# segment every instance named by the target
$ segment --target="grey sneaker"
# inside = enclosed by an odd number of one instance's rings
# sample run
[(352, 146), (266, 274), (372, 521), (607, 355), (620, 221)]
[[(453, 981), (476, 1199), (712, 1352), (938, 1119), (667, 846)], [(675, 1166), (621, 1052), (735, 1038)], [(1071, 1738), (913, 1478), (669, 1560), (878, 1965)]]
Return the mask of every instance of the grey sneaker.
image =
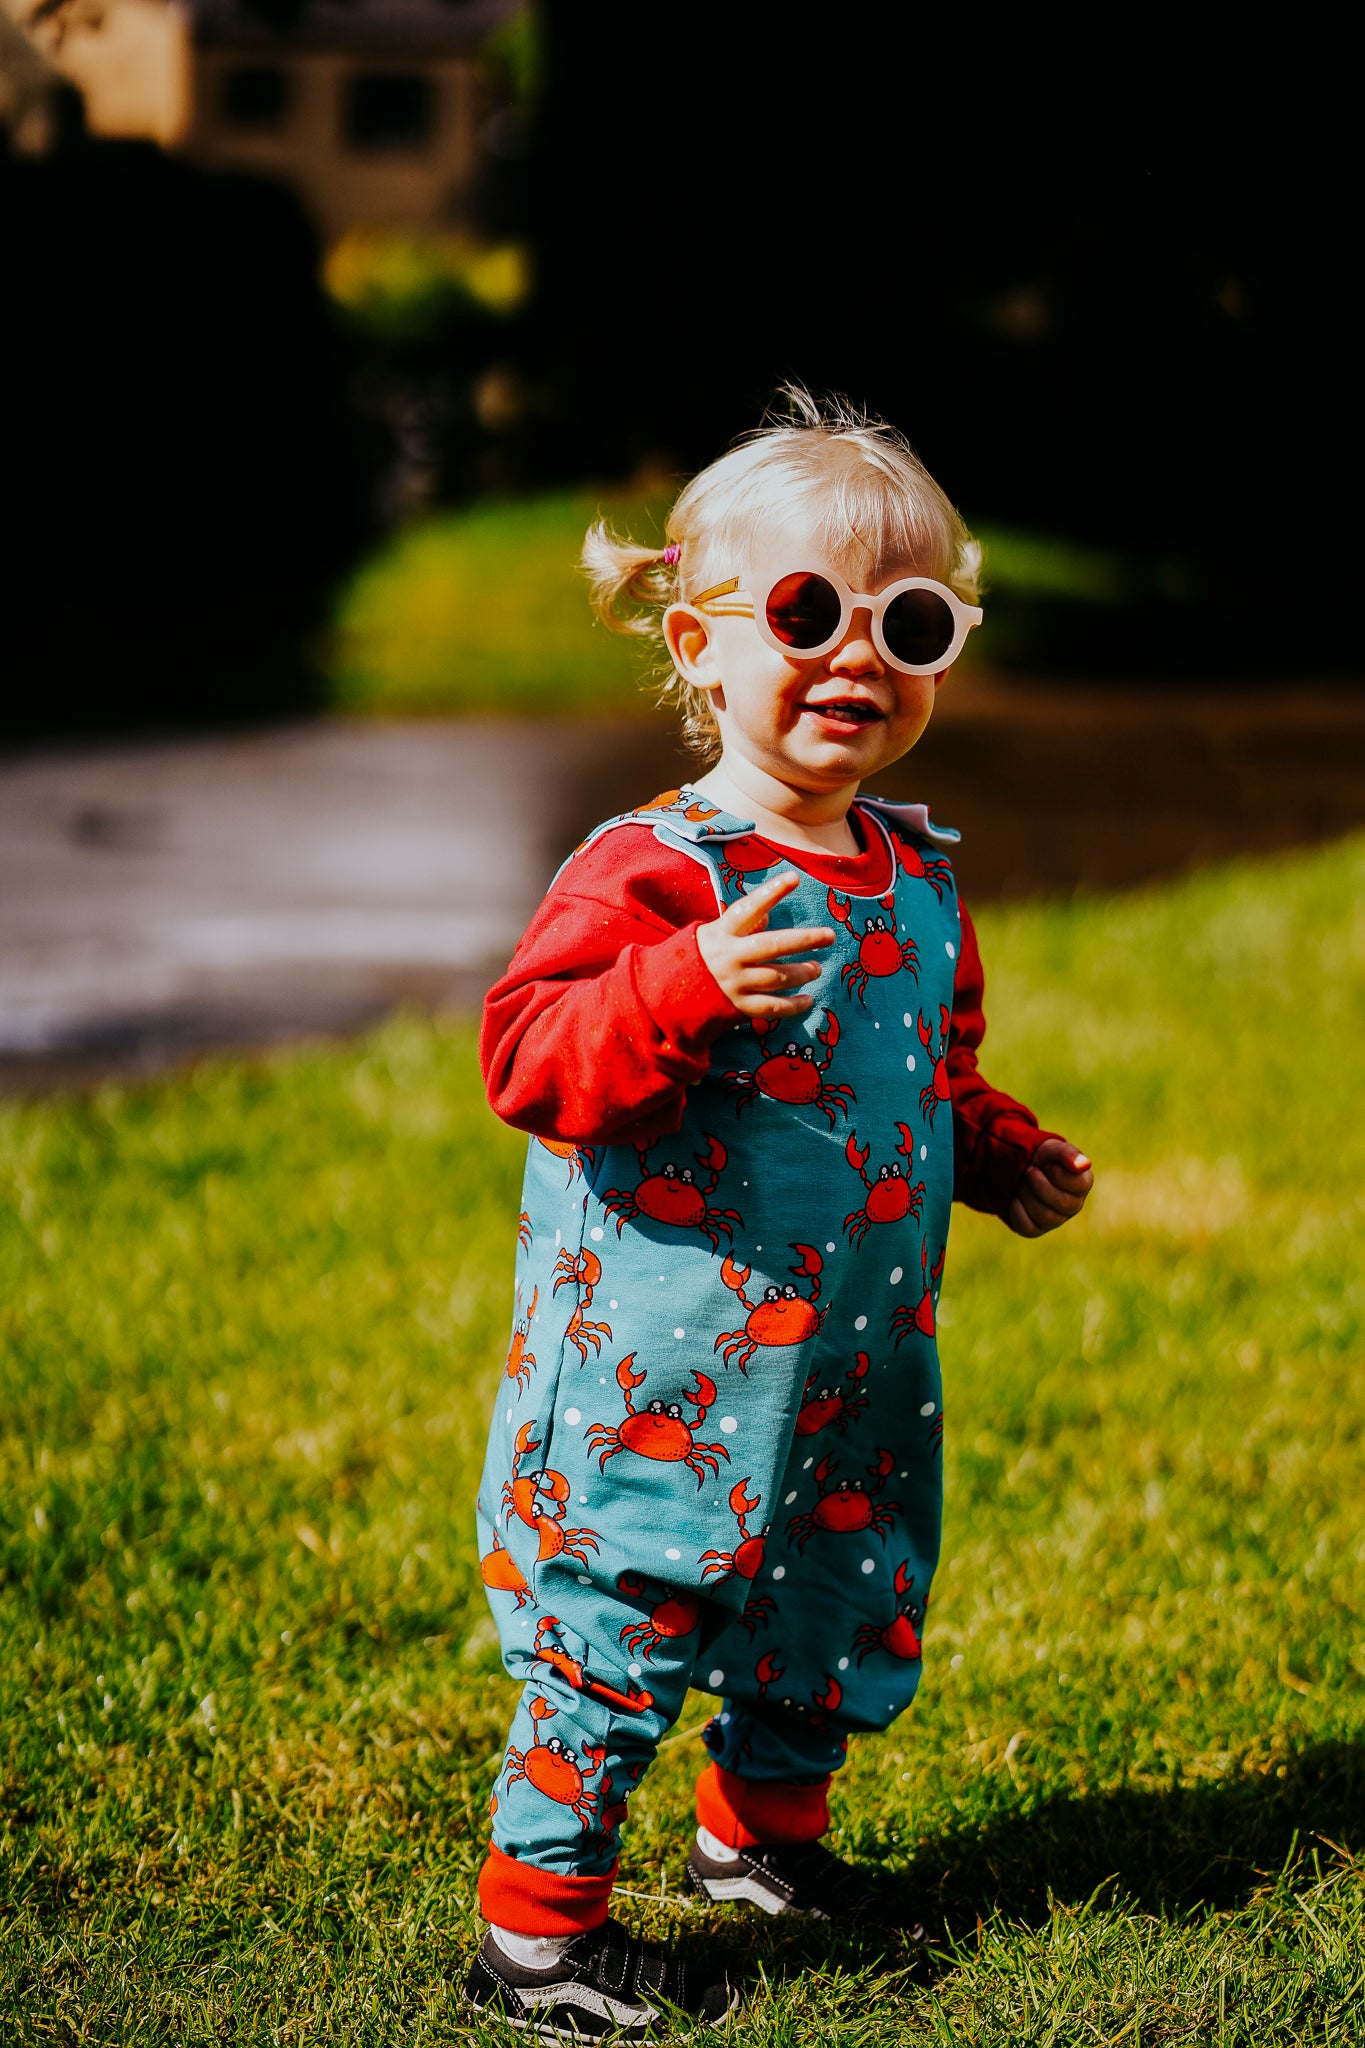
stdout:
[(465, 1989), (468, 2002), (547, 2042), (601, 2040), (609, 2035), (623, 2042), (654, 2042), (687, 2037), (697, 2026), (719, 2026), (740, 2003), (721, 1970), (681, 1961), (660, 1948), (633, 1938), (609, 1919), (602, 1926), (576, 1938), (549, 1969), (535, 1971), (517, 1964), (498, 1947), (490, 1931), (474, 1959)]
[(790, 1913), (845, 1923), (862, 1921), (881, 1925), (896, 1924), (908, 1940), (926, 1940), (923, 1922), (894, 1912), (883, 1888), (816, 1842), (755, 1847), (737, 1852), (733, 1860), (712, 1859), (694, 1840), (687, 1866), (687, 1877), (692, 1890), (713, 1903), (753, 1903), (769, 1914)]

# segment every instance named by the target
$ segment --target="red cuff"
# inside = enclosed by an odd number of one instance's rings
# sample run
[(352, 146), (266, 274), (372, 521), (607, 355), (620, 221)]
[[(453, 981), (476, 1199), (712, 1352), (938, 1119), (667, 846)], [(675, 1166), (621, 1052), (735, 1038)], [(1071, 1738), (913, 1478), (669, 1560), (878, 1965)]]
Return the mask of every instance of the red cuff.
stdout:
[(712, 1042), (741, 1014), (723, 992), (702, 957), (697, 940), (699, 923), (693, 922), (659, 944), (634, 948), (633, 978), (637, 994), (664, 1042), (659, 1056), (669, 1066), (676, 1062), (690, 1070), (689, 1078), (699, 1079), (707, 1070)]
[(544, 1870), (517, 1860), (491, 1844), (477, 1881), (482, 1918), (513, 1933), (539, 1936), (570, 1935), (591, 1930), (606, 1920), (610, 1894), (616, 1878), (617, 1864), (601, 1876), (583, 1876)]
[(745, 1779), (712, 1763), (696, 1783), (696, 1811), (698, 1823), (728, 1846), (737, 1849), (816, 1840), (829, 1829), (828, 1800), (829, 1776), (814, 1786)]

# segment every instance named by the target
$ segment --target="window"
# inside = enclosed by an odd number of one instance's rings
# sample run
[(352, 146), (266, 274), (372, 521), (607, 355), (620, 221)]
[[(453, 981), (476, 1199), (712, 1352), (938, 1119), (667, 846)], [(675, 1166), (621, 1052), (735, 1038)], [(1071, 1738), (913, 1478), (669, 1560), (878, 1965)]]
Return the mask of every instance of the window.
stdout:
[(292, 99), (292, 85), (288, 74), (278, 65), (235, 65), (224, 74), (221, 86), (220, 112), (225, 123), (235, 128), (260, 132), (273, 132), (282, 127), (288, 115)]
[(418, 73), (357, 73), (346, 82), (343, 111), (343, 133), (346, 144), (357, 152), (398, 153), (420, 150), (432, 140), (436, 126), (436, 91), (432, 80)]

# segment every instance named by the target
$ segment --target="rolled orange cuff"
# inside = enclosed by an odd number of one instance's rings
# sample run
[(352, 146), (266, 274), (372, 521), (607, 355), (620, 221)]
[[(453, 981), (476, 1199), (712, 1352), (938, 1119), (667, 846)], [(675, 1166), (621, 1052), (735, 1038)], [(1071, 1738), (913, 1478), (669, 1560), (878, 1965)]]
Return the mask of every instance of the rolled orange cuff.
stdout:
[(828, 1830), (828, 1777), (813, 1786), (744, 1779), (712, 1763), (696, 1782), (696, 1811), (698, 1823), (728, 1846), (737, 1849), (816, 1840)]
[(618, 1864), (602, 1875), (583, 1876), (544, 1870), (517, 1860), (490, 1843), (487, 1859), (479, 1873), (478, 1888), (482, 1918), (515, 1933), (542, 1936), (577, 1934), (595, 1928), (605, 1920)]

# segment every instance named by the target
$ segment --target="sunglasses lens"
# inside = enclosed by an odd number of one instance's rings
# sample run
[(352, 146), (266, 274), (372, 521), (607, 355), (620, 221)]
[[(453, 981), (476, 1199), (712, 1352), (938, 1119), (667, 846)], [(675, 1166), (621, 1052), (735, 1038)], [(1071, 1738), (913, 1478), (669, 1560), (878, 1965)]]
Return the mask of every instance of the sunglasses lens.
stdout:
[(812, 572), (797, 572), (784, 577), (774, 586), (767, 599), (766, 612), (767, 623), (775, 638), (783, 645), (798, 650), (822, 646), (837, 633), (841, 616), (841, 605), (838, 593), (826, 578)]
[(933, 591), (920, 588), (901, 593), (892, 600), (883, 617), (883, 630), (887, 647), (897, 659), (913, 666), (926, 668), (942, 658), (954, 640), (956, 624), (953, 612), (944, 599)]

